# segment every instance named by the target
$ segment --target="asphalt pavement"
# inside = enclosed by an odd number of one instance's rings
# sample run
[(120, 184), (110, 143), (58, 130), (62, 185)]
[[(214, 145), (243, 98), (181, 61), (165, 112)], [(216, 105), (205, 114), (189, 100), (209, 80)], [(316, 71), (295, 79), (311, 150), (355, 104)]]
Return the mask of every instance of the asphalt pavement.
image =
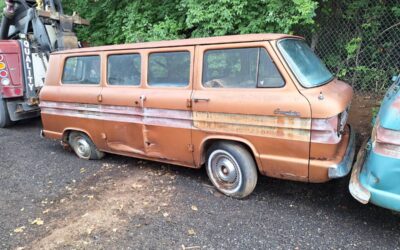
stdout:
[(348, 178), (333, 181), (323, 184), (311, 184), (277, 180), (265, 177), (260, 178), (254, 193), (245, 200), (237, 200), (221, 195), (211, 186), (204, 169), (197, 170), (120, 156), (109, 155), (100, 161), (82, 161), (72, 153), (63, 149), (59, 142), (40, 138), (39, 133), (41, 128), (40, 119), (18, 123), (15, 127), (0, 130), (0, 248), (5, 249), (400, 249), (400, 215), (372, 205), (362, 205), (352, 198), (347, 190)]

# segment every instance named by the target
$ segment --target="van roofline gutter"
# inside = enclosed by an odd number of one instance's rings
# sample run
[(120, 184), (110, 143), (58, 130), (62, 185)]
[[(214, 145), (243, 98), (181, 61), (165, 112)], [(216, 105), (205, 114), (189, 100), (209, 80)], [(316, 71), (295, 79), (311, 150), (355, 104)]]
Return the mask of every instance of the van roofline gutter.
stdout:
[(264, 41), (277, 40), (287, 38), (304, 39), (303, 37), (291, 35), (284, 34), (268, 33), (262, 34), (253, 34), (239, 35), (221, 36), (202, 38), (196, 38), (173, 40), (166, 40), (147, 42), (133, 43), (129, 44), (113, 45), (101, 46), (84, 48), (74, 49), (54, 52), (51, 54), (63, 54), (82, 53), (86, 53), (102, 51), (128, 50), (137, 49), (164, 48), (203, 45), (234, 43), (257, 42)]

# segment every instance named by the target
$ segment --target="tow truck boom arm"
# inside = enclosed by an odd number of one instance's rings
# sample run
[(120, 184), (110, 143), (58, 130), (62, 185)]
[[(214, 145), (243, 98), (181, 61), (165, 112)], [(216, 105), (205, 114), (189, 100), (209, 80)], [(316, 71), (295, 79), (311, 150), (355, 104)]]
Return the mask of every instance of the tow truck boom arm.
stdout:
[(79, 47), (78, 41), (73, 30), (74, 24), (83, 25), (89, 25), (88, 21), (74, 14), (73, 16), (64, 15), (64, 11), (60, 0), (5, 0), (6, 5), (1, 23), (0, 32), (0, 39), (2, 40), (13, 39), (22, 34), (26, 36), (31, 35), (30, 40), (33, 40), (37, 43), (39, 50), (46, 52), (51, 52), (56, 50), (60, 50)]

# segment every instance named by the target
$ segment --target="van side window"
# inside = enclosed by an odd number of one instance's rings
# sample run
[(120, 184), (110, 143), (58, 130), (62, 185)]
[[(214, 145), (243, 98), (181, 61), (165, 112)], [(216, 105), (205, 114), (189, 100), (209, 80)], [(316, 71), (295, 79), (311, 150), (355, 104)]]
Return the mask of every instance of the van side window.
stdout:
[(184, 87), (189, 85), (190, 73), (190, 52), (162, 52), (160, 53), (153, 53), (149, 55), (148, 72), (148, 84), (151, 86), (176, 87)]
[(280, 87), (284, 85), (284, 82), (272, 60), (265, 49), (261, 48), (240, 48), (236, 49), (210, 50), (205, 52), (203, 66), (203, 87), (220, 88), (246, 88), (269, 87)]
[(136, 86), (140, 86), (141, 76), (141, 59), (139, 54), (125, 54), (121, 55), (110, 55), (108, 58), (108, 65), (107, 80), (108, 84), (113, 85)]
[(100, 56), (80, 56), (78, 57), (68, 57), (65, 63), (62, 80), (63, 84), (100, 84)]

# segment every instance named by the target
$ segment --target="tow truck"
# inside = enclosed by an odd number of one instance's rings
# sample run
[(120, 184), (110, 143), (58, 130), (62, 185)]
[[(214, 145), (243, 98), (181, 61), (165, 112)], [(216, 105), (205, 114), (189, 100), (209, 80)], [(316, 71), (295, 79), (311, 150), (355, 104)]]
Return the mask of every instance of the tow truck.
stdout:
[(39, 116), (40, 112), (38, 95), (43, 84), (48, 66), (48, 61), (50, 52), (81, 47), (74, 30), (75, 25), (90, 25), (88, 21), (75, 14), (65, 16), (61, 0), (5, 0), (6, 7), (4, 9), (0, 29), (0, 128), (8, 127), (12, 125), (17, 121), (31, 118)]

